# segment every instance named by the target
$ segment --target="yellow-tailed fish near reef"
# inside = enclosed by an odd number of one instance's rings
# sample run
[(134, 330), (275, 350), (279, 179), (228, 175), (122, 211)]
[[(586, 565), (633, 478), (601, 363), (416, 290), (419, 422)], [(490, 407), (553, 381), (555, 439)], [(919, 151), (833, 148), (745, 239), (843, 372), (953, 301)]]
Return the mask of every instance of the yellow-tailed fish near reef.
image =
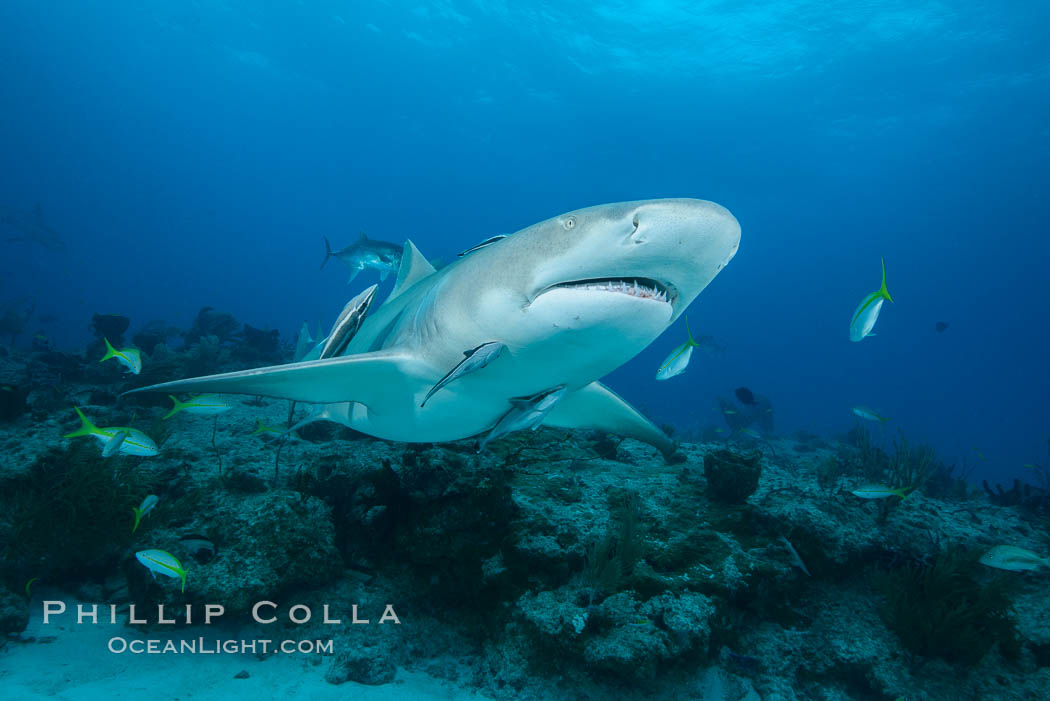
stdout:
[(176, 557), (165, 551), (157, 549), (142, 550), (135, 553), (136, 559), (149, 570), (155, 580), (157, 573), (173, 578), (181, 579), (181, 590), (184, 594), (187, 572)]
[(192, 397), (184, 403), (173, 395), (168, 395), (173, 402), (173, 408), (162, 418), (166, 420), (180, 412), (197, 415), (216, 415), (229, 410), (232, 406), (216, 394), (203, 394)]
[(858, 306), (852, 318), (849, 331), (850, 341), (858, 342), (869, 336), (874, 335), (872, 331), (879, 316), (884, 301), (893, 301), (886, 286), (886, 277), (884, 258), (882, 264), (882, 281), (879, 289), (865, 297)]
[(1018, 547), (1006, 545), (999, 545), (990, 549), (979, 559), (980, 563), (993, 568), (1011, 571), (1032, 571), (1044, 567), (1050, 568), (1050, 557), (1042, 557), (1031, 551)]
[(141, 354), (139, 350), (134, 348), (129, 348), (118, 350), (114, 349), (106, 337), (104, 340), (107, 350), (106, 354), (101, 358), (99, 362), (104, 362), (112, 358), (116, 358), (120, 364), (124, 365), (131, 373), (137, 375), (141, 372), (142, 366)]
[(249, 435), (254, 436), (266, 434), (270, 433), (275, 434), (283, 434), (286, 429), (265, 424), (261, 419), (257, 419), (255, 428)]
[(155, 495), (151, 494), (144, 498), (139, 508), (132, 507), (135, 517), (132, 532), (135, 532), (140, 524), (141, 518), (149, 514), (157, 504), (159, 502), (159, 498)]
[(890, 420), (889, 417), (882, 416), (872, 409), (862, 406), (858, 406), (851, 409), (853, 414), (862, 419), (869, 421), (884, 423)]
[(893, 496), (897, 496), (903, 499), (907, 497), (910, 492), (908, 488), (895, 488), (883, 485), (867, 485), (852, 491), (853, 495), (863, 499), (883, 499)]
[(27, 600), (31, 599), (31, 588), (34, 582), (38, 581), (39, 577), (33, 577), (26, 582), (24, 589), (25, 595)]
[(63, 438), (71, 438), (83, 436), (92, 436), (105, 447), (118, 433), (123, 432), (127, 434), (116, 449), (120, 454), (142, 456), (153, 456), (159, 454), (159, 449), (153, 440), (140, 430), (128, 427), (96, 427), (83, 413), (79, 407), (74, 407), (82, 423), (81, 428), (63, 436)]
[(694, 348), (700, 346), (692, 337), (688, 321), (688, 317), (685, 317), (685, 323), (688, 337), (686, 341), (672, 351), (659, 368), (656, 374), (656, 380), (666, 380), (680, 374), (685, 371), (690, 361)]
[(127, 431), (119, 430), (104, 444), (101, 453), (103, 458), (108, 458), (117, 453), (124, 441), (129, 435)]
[(465, 358), (435, 384), (428, 392), (420, 406), (422, 408), (434, 393), (455, 380), (485, 367), (499, 356), (505, 348), (505, 344), (493, 341), (482, 344), (470, 350), (464, 351)]

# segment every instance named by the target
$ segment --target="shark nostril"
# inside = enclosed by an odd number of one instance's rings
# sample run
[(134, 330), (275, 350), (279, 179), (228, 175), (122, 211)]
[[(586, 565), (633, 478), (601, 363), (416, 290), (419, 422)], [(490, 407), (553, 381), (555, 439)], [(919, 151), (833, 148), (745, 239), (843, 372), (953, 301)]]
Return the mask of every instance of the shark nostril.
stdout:
[(633, 222), (634, 230), (636, 233), (639, 227), (639, 219), (637, 213), (636, 213), (633, 218)]

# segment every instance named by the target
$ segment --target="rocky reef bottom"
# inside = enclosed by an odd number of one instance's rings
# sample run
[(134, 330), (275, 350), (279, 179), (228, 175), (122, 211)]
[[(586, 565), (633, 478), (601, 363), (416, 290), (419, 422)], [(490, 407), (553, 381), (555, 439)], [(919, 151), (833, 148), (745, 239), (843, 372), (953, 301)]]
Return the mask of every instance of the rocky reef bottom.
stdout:
[[(165, 697), (216, 698), (243, 692), (268, 697), (328, 698), (353, 687), (360, 698), (641, 699), (1043, 699), (1050, 684), (1050, 589), (1046, 573), (993, 570), (976, 561), (991, 546), (1004, 544), (1046, 553), (1050, 524), (1039, 503), (975, 491), (923, 449), (902, 440), (880, 447), (862, 430), (834, 441), (815, 437), (682, 443), (682, 462), (668, 466), (650, 447), (601, 434), (547, 430), (511, 435), (480, 456), (473, 441), (442, 445), (388, 444), (324, 422), (283, 438), (262, 428), (288, 421), (288, 402), (230, 398), (232, 409), (214, 418), (183, 413), (163, 422), (166, 407), (115, 402), (87, 386), (65, 389), (98, 426), (140, 426), (161, 446), (158, 456), (103, 456), (93, 438), (60, 439), (79, 424), (74, 412), (28, 396), (27, 411), (0, 424), (0, 629), (0, 692), (67, 698), (138, 696), (166, 680)], [(128, 641), (291, 641), (295, 649), (140, 653), (108, 650), (114, 637)], [(862, 500), (850, 491), (876, 479), (922, 483), (905, 499)], [(186, 578), (152, 575), (135, 553), (161, 549), (181, 562)], [(76, 605), (98, 605), (98, 622), (76, 620)], [(43, 624), (45, 601), (64, 601), (66, 610)], [(133, 531), (135, 513), (149, 494), (158, 500)], [(209, 626), (204, 622), (208, 604), (224, 607)]]

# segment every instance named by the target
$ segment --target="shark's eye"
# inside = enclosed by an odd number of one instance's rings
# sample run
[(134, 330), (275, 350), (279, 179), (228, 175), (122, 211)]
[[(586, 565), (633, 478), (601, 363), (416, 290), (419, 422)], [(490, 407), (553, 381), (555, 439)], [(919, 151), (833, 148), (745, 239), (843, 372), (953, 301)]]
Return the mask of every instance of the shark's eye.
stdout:
[(575, 227), (576, 223), (576, 217), (570, 215), (564, 220), (563, 225), (566, 230), (571, 230)]

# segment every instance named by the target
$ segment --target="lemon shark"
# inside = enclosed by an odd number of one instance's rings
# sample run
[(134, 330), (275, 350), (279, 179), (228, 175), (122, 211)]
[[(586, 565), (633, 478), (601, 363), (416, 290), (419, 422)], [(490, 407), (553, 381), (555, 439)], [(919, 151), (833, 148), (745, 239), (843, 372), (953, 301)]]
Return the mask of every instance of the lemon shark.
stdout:
[[(351, 428), (382, 439), (410, 442), (445, 442), (489, 432), (509, 411), (514, 400), (564, 386), (565, 392), (542, 422), (551, 427), (596, 429), (648, 442), (669, 458), (676, 447), (666, 434), (598, 380), (640, 353), (673, 323), (737, 252), (741, 228), (733, 215), (719, 204), (695, 199), (662, 199), (600, 205), (557, 216), (490, 243), (436, 270), (410, 241), (406, 242), (396, 283), (387, 300), (367, 318), (339, 357), (167, 382), (133, 391), (236, 393), (333, 405)], [(486, 367), (449, 383), (420, 407), (429, 390), (463, 360), (464, 352), (490, 342), (503, 343), (504, 351)]]

